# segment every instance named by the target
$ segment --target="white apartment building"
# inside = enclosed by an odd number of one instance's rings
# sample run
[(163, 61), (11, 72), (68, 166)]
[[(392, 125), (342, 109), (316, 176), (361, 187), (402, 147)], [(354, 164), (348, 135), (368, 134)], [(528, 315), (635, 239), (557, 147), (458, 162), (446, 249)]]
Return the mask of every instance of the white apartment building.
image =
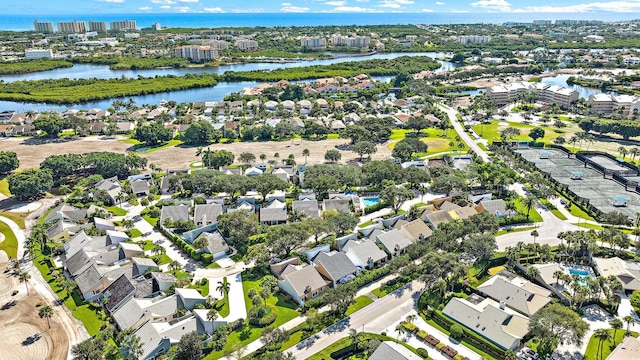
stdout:
[(351, 37), (338, 34), (331, 35), (330, 43), (336, 46), (343, 46), (359, 48), (366, 48), (370, 46), (370, 37), (366, 36), (355, 36)]
[(93, 21), (91, 20), (88, 22), (89, 26), (89, 31), (102, 32), (102, 33), (107, 32), (107, 26), (106, 22), (102, 21), (103, 22), (97, 21)]
[(74, 20), (70, 22), (58, 22), (57, 24), (58, 32), (67, 33), (83, 33), (87, 31), (86, 24), (84, 21), (79, 22), (75, 20)]
[(325, 48), (326, 46), (326, 41), (324, 38), (320, 37), (302, 37), (301, 40), (301, 47), (306, 48), (316, 49), (319, 48)]
[(51, 59), (53, 58), (53, 54), (52, 49), (26, 49), (25, 51), (25, 55), (28, 60), (41, 59)]
[(537, 94), (540, 102), (547, 103), (555, 103), (562, 107), (566, 108), (570, 106), (572, 102), (576, 101), (580, 95), (577, 91), (553, 85), (540, 83), (518, 82), (509, 84), (496, 86), (487, 88), (487, 96), (493, 99), (500, 106), (506, 105), (510, 100), (514, 98), (519, 94), (532, 91)]
[(114, 21), (110, 22), (110, 29), (113, 30), (119, 31), (128, 30), (136, 30), (137, 28), (136, 21), (134, 20), (124, 20), (122, 21)]
[(228, 50), (230, 46), (228, 42), (223, 40), (203, 40), (203, 45), (205, 46), (209, 46), (220, 51), (224, 50)]
[(457, 36), (455, 40), (457, 42), (462, 44), (475, 43), (489, 43), (491, 40), (491, 36), (475, 35), (465, 35), (461, 36)]
[(180, 46), (175, 49), (175, 56), (182, 58), (186, 58), (194, 62), (210, 61), (216, 59), (218, 56), (218, 50), (212, 47), (208, 46), (197, 46), (194, 45), (190, 46)]
[(633, 96), (629, 95), (618, 95), (616, 96), (608, 94), (594, 94), (589, 96), (588, 103), (590, 104), (592, 112), (597, 113), (610, 114), (623, 109), (623, 115), (629, 118), (633, 117), (636, 114), (640, 113), (640, 96), (636, 95)]
[(242, 51), (256, 51), (259, 49), (257, 41), (249, 39), (238, 39), (240, 40), (236, 40), (234, 44), (236, 48), (237, 48)]
[(40, 22), (36, 19), (34, 22), (34, 28), (36, 32), (45, 33), (53, 33), (55, 32), (53, 23), (51, 22)]

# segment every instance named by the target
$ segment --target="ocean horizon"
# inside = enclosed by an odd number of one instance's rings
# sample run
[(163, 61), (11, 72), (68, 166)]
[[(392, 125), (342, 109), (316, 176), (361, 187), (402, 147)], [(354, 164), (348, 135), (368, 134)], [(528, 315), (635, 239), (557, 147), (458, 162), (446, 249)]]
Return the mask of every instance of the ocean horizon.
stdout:
[(534, 20), (555, 20), (566, 19), (575, 20), (626, 21), (638, 19), (638, 15), (629, 13), (438, 13), (431, 13), (270, 13), (190, 13), (184, 14), (156, 13), (112, 14), (45, 14), (41, 15), (7, 14), (0, 15), (0, 30), (17, 31), (28, 31), (34, 29), (33, 24), (34, 20), (54, 23), (73, 20), (84, 21), (101, 21), (136, 20), (138, 28), (148, 28), (154, 23), (159, 23), (162, 27), (179, 28), (258, 27), (302, 26), (388, 25), (405, 24), (470, 24), (477, 23), (498, 24), (506, 22), (530, 22)]

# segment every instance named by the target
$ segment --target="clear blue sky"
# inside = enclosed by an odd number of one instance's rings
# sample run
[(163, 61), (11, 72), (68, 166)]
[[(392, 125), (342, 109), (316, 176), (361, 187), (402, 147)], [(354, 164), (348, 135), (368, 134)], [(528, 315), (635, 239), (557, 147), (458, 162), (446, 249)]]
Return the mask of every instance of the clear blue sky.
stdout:
[(234, 1), (224, 0), (22, 0), (0, 0), (0, 13), (7, 14), (43, 15), (48, 14), (161, 13), (224, 13), (260, 12), (271, 13), (295, 12), (299, 13), (310, 12), (353, 12), (357, 13), (368, 12), (408, 12), (412, 13), (425, 12), (452, 13), (467, 12), (522, 12), (545, 13), (576, 13), (595, 14), (605, 12), (640, 14), (640, 0), (499, 0), (443, 0), (439, 1), (429, 0), (238, 0)]

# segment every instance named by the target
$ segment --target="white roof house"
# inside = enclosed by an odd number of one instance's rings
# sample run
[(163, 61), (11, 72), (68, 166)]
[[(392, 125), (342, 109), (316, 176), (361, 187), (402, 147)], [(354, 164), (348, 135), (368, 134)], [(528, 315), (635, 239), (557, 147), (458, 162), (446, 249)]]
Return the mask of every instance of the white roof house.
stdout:
[(551, 292), (533, 283), (510, 272), (503, 270), (493, 276), (477, 288), (478, 291), (498, 301), (504, 302), (507, 306), (525, 315), (530, 316), (534, 314), (548, 304), (551, 300)]

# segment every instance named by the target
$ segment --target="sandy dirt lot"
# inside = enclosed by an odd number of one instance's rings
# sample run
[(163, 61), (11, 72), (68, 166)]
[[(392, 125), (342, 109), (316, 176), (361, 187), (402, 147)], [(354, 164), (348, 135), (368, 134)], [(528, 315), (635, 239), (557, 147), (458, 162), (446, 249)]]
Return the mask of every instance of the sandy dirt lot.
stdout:
[[(4, 138), (0, 140), (0, 148), (5, 151), (15, 151), (20, 161), (20, 169), (37, 167), (48, 156), (53, 154), (82, 153), (94, 151), (109, 151), (123, 153), (127, 152), (131, 145), (121, 141), (100, 137), (88, 137), (77, 140), (67, 141), (39, 142), (31, 139), (19, 138)], [(279, 153), (281, 159), (287, 158), (291, 154), (295, 155), (296, 164), (304, 164), (305, 160), (302, 154), (304, 149), (310, 149), (310, 155), (307, 160), (307, 164), (315, 164), (324, 162), (324, 154), (329, 149), (334, 149), (336, 145), (347, 143), (348, 139), (333, 139), (321, 141), (311, 141), (296, 139), (291, 141), (273, 142), (238, 142), (230, 144), (213, 144), (209, 147), (213, 150), (225, 149), (234, 153), (237, 159), (242, 152), (252, 152), (258, 159), (260, 154), (267, 154), (267, 160), (275, 159), (274, 154)], [(162, 149), (148, 153), (139, 154), (163, 169), (169, 168), (173, 169), (186, 168), (190, 164), (201, 160), (195, 156), (196, 147), (179, 146)], [(391, 153), (388, 144), (378, 144), (378, 152), (371, 157), (375, 160), (389, 158)], [(342, 151), (342, 163), (358, 158), (358, 155), (350, 151)]]
[[(66, 359), (68, 351), (68, 341), (65, 331), (57, 321), (55, 316), (50, 319), (51, 329), (48, 329), (46, 319), (41, 319), (38, 315), (38, 309), (35, 305), (39, 302), (46, 303), (32, 288), (28, 296), (24, 284), (18, 281), (17, 273), (5, 271), (9, 263), (3, 261), (0, 265), (0, 336), (2, 347), (0, 358), (7, 360)], [(12, 296), (13, 290), (18, 290), (17, 294)]]

